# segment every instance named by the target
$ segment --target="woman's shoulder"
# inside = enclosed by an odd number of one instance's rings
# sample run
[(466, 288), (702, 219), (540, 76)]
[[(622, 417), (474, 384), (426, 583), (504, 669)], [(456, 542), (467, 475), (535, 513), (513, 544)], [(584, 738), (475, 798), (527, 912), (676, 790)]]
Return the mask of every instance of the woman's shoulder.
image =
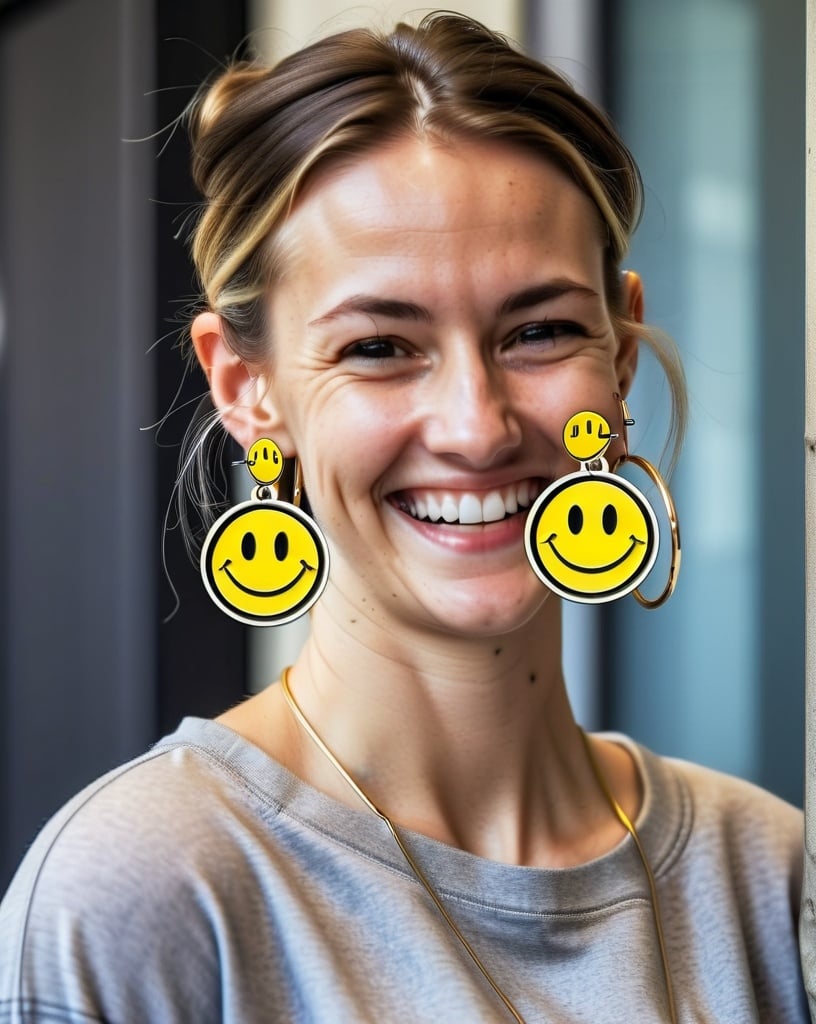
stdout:
[[(56, 878), (63, 898), (72, 880), (92, 872), (99, 888), (108, 878), (119, 891), (130, 875), (137, 875), (140, 859), (172, 873), (173, 867), (198, 858), (208, 863), (220, 841), (233, 838), (233, 832), (252, 823), (257, 830), (275, 817), (285, 796), (286, 772), (260, 752), (216, 722), (187, 718), (176, 732), (158, 742), (149, 752), (101, 776), (66, 803), (45, 825), (25, 857), (15, 883), (19, 887), (21, 874), (32, 889), (44, 890)], [(233, 844), (224, 842), (221, 858)], [(154, 871), (151, 881), (159, 883)]]
[[(658, 754), (634, 739), (620, 734), (607, 734), (608, 738), (625, 746), (634, 758), (643, 782), (646, 803), (673, 797), (692, 801), (697, 821), (710, 819), (730, 828), (753, 828), (758, 824), (766, 823), (772, 831), (775, 825), (782, 825), (801, 836), (803, 813), (799, 808), (747, 778), (676, 756)], [(745, 817), (750, 813), (759, 816), (759, 821)]]
[(658, 755), (638, 744), (626, 739), (638, 763), (644, 783), (644, 829), (665, 836), (663, 847), (667, 869), (708, 872), (716, 868), (739, 884), (760, 888), (767, 883), (784, 886), (795, 900), (801, 882), (804, 826), (802, 811), (778, 796), (743, 778), (686, 760)]
[(804, 842), (803, 815), (798, 808), (746, 779), (684, 760), (660, 756), (635, 745), (646, 787), (641, 836), (650, 850), (658, 850), (654, 872), (664, 905), (672, 909), (665, 922), (667, 941), (678, 951), (673, 954), (678, 970), (689, 972), (688, 988), (716, 1003), (721, 994), (718, 988), (723, 979), (745, 977), (744, 991), (751, 991), (763, 1020), (807, 1020), (798, 951), (798, 923), (802, 878)]
[(699, 827), (709, 827), (724, 831), (735, 841), (751, 843), (753, 839), (764, 837), (777, 841), (781, 845), (796, 844), (801, 851), (803, 836), (803, 812), (789, 802), (748, 779), (679, 758), (661, 758), (665, 770), (680, 779), (687, 788), (693, 802), (695, 821)]
[[(218, 957), (215, 920), (223, 910), (223, 888), (244, 885), (245, 869), (279, 813), (286, 786), (286, 772), (219, 724), (188, 718), (176, 733), (162, 740), (146, 754), (104, 775), (70, 800), (42, 829), (20, 866), (0, 907), (0, 1012), (13, 993), (29, 992), (64, 1007), (68, 992), (82, 992), (82, 977), (93, 975), (95, 989), (106, 990), (107, 1008), (145, 1006), (144, 1000), (171, 999), (165, 976), (168, 957), (174, 962), (175, 985), (186, 994), (196, 988), (194, 978), (215, 978), (211, 967)], [(185, 1018), (205, 1021), (207, 1000), (218, 1005), (217, 993), (204, 991), (199, 985), (203, 1016)], [(70, 1009), (96, 1019), (96, 993), (84, 1004)], [(172, 1013), (152, 1009), (144, 1019), (176, 1019)], [(132, 985), (143, 990), (137, 994), (127, 990)]]

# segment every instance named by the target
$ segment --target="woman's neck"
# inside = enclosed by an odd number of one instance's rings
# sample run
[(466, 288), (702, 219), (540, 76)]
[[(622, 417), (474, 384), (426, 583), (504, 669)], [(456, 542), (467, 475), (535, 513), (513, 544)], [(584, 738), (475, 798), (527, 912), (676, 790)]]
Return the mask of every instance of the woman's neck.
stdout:
[[(581, 863), (608, 850), (622, 835), (597, 787), (569, 707), (560, 666), (560, 609), (553, 599), (529, 624), (501, 638), (457, 640), (430, 632), (415, 637), (399, 631), (399, 646), (385, 630), (375, 643), (340, 624), (349, 620), (325, 607), (316, 612), (311, 635), (289, 678), (295, 699), (321, 737), (371, 799), (400, 825), (491, 859), (518, 864), (560, 866)], [(359, 799), (296, 722), (279, 686), (275, 686), (223, 716), (222, 720), (318, 789), (359, 810)], [(633, 815), (637, 810), (637, 780), (626, 753), (608, 744), (598, 752), (618, 798)]]
[[(366, 630), (348, 628), (349, 615), (335, 613), (329, 604), (316, 611), (309, 640), (293, 671), (294, 683), (311, 711), (338, 730), (344, 721), (350, 750), (361, 760), (370, 756), (380, 765), (416, 758), (426, 772), (441, 760), (448, 775), (460, 758), (469, 763), (476, 754), (496, 765), (515, 756), (524, 761), (526, 747), (541, 747), (551, 724), (560, 734), (572, 722), (561, 673), (561, 628), (559, 603), (547, 600), (534, 620), (502, 637), (460, 637), (429, 629), (392, 629), (375, 622)], [(395, 750), (394, 735), (401, 737)]]

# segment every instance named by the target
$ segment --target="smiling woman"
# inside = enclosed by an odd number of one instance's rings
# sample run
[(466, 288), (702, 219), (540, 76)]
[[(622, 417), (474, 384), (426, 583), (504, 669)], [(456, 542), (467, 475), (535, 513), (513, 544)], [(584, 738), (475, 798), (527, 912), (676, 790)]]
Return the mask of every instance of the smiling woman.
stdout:
[[(679, 437), (685, 404), (674, 350), (644, 325), (641, 280), (620, 267), (641, 203), (638, 170), (608, 121), (556, 74), (473, 21), (442, 13), (386, 35), (360, 30), (324, 39), (273, 67), (237, 65), (204, 91), (190, 113), (194, 172), (206, 203), (192, 243), (204, 299), (190, 331), (221, 424), (242, 445), (257, 485), (253, 500), (224, 513), (211, 528), (201, 557), (205, 584), (220, 607), (244, 621), (276, 622), (311, 607), (311, 635), (295, 665), (266, 690), (211, 722), (190, 719), (148, 754), (85, 791), (48, 826), (27, 858), (0, 912), (0, 1007), (14, 1019), (150, 1021), (594, 1021), (806, 1021), (795, 930), (803, 827), (798, 811), (741, 781), (659, 757), (624, 736), (585, 736), (572, 718), (561, 668), (559, 596), (608, 600), (636, 587), (654, 561), (658, 522), (638, 491), (608, 470), (626, 456), (626, 406), (641, 338), (655, 346), (674, 390)], [(278, 454), (298, 466), (292, 503), (275, 493)], [(307, 492), (314, 521), (295, 504)]]

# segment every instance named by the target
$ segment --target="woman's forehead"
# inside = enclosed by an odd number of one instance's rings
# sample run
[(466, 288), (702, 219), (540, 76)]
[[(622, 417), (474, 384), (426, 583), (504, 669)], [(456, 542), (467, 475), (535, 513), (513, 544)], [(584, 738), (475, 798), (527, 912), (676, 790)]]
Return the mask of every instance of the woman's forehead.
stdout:
[(471, 140), (443, 145), (431, 140), (409, 138), (384, 146), (353, 161), (324, 169), (309, 184), (277, 238), (290, 269), (313, 261), (315, 254), (331, 250), (346, 257), (383, 256), (395, 252), (418, 257), (456, 251), (458, 245), (466, 257), (478, 255), (467, 247), (477, 243), (506, 247), (536, 242), (541, 249), (560, 248), (564, 253), (598, 249), (604, 237), (594, 205), (570, 178), (550, 161), (516, 145)]
[(389, 194), (404, 197), (407, 202), (416, 201), (420, 194), (433, 194), (444, 191), (444, 186), (455, 179), (457, 188), (467, 185), (476, 190), (499, 185), (513, 191), (531, 180), (552, 189), (563, 188), (581, 193), (570, 176), (558, 167), (543, 149), (538, 151), (521, 143), (503, 139), (457, 137), (445, 140), (425, 133), (402, 136), (359, 154), (336, 154), (310, 173), (293, 206), (293, 213), (316, 196), (338, 188), (383, 191), (384, 185)]

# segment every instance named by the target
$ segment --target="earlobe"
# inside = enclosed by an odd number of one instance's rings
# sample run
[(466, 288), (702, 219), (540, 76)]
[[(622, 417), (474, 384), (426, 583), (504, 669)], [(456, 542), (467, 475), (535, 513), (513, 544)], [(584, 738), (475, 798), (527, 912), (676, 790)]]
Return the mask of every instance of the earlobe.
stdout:
[(628, 394), (637, 368), (639, 341), (638, 332), (631, 328), (631, 324), (639, 324), (643, 323), (644, 307), (643, 285), (640, 276), (632, 271), (624, 271), (622, 283), (622, 312), (630, 327), (622, 332), (618, 340), (618, 349), (615, 361), (619, 392), (624, 397)]
[(213, 402), (219, 412), (223, 425), (241, 447), (247, 450), (258, 438), (266, 436), (273, 438), (284, 453), (288, 456), (289, 441), (270, 394), (269, 379), (252, 371), (230, 346), (225, 336), (220, 315), (212, 312), (205, 312), (197, 315), (191, 326), (191, 335), (196, 355), (208, 381)]

